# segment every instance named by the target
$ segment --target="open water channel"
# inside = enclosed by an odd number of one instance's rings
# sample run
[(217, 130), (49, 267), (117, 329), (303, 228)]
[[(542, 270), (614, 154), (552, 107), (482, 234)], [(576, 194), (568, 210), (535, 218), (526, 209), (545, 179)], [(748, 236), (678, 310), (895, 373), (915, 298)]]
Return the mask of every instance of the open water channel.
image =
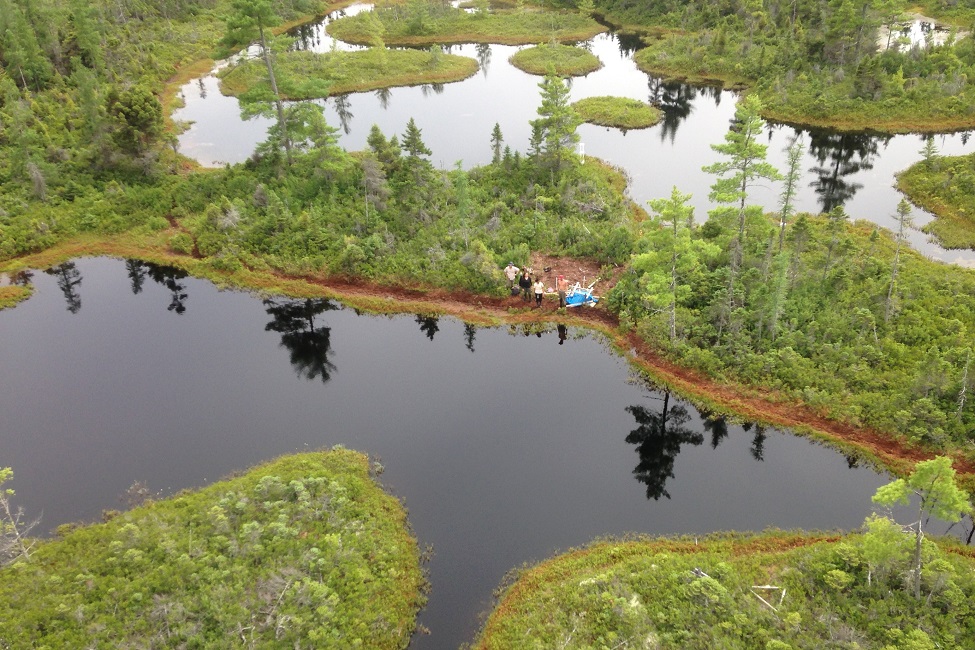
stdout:
[[(163, 494), (199, 485), (281, 454), (341, 444), (379, 457), (386, 469), (381, 480), (406, 503), (419, 543), (432, 546), (430, 600), (419, 621), (431, 631), (414, 639), (413, 648), (456, 648), (473, 637), (493, 591), (508, 570), (602, 536), (628, 533), (701, 534), (717, 530), (766, 528), (851, 529), (872, 511), (871, 494), (890, 479), (822, 445), (775, 430), (709, 419), (688, 404), (634, 379), (625, 361), (585, 331), (474, 329), (451, 319), (364, 316), (327, 301), (296, 301), (225, 291), (167, 268), (108, 259), (83, 259), (32, 276), (36, 295), (0, 318), (0, 465), (14, 467), (17, 499), (47, 532), (63, 522), (98, 519), (101, 510), (121, 507), (120, 496), (136, 480)], [(537, 104), (537, 80), (506, 63), (515, 47), (463, 46), (452, 50), (479, 58), (482, 71), (464, 83), (353, 95), (326, 103), (331, 124), (343, 126), (342, 145), (360, 149), (373, 122), (389, 134), (401, 132), (414, 116), (438, 165), (486, 163), (490, 130), (497, 121), (512, 148), (524, 150)], [(672, 184), (692, 193), (701, 220), (711, 179), (699, 169), (716, 158), (708, 145), (721, 141), (734, 111), (731, 93), (658, 82), (638, 71), (615, 36), (605, 35), (589, 43), (606, 67), (573, 83), (573, 98), (604, 94), (660, 99), (668, 118), (652, 130), (626, 132), (581, 126), (585, 151), (625, 168), (633, 179), (631, 194), (639, 201), (668, 194)], [(914, 135), (885, 138), (806, 133), (808, 171), (799, 207), (813, 212), (843, 202), (851, 215), (888, 225), (900, 196), (892, 189), (893, 173), (917, 159), (922, 140)], [(220, 96), (212, 74), (184, 87), (185, 106), (176, 118), (195, 122), (181, 139), (181, 151), (208, 164), (241, 162), (264, 136), (265, 121), (240, 122), (236, 101)], [(973, 255), (941, 251), (916, 232), (912, 243), (933, 257), (971, 264)], [(770, 158), (780, 164), (793, 128), (770, 128)], [(966, 133), (936, 137), (943, 153), (970, 151)], [(304, 47), (331, 47), (318, 26), (302, 30)], [(766, 187), (763, 200), (773, 208), (779, 189)]]

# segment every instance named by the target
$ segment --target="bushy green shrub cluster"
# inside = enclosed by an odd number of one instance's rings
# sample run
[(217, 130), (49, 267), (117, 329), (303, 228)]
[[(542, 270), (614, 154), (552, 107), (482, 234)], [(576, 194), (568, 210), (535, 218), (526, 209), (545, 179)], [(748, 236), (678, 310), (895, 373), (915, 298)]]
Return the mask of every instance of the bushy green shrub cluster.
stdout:
[(898, 187), (907, 193), (913, 202), (934, 213), (937, 219), (922, 227), (924, 231), (933, 234), (944, 248), (975, 248), (975, 155), (952, 157), (945, 157), (934, 154), (917, 163), (898, 176)]
[(409, 532), (401, 505), (370, 478), (368, 458), (354, 452), (339, 449), (282, 458), (206, 488), (135, 508), (102, 524), (63, 529), (61, 538), (38, 544), (28, 560), (22, 558), (0, 570), (0, 645), (7, 647), (121, 647), (406, 648), (422, 598), (418, 547)]
[(899, 530), (886, 529), (895, 536), (879, 539), (873, 531), (833, 540), (773, 531), (757, 536), (715, 535), (701, 539), (650, 539), (643, 541), (606, 541), (523, 570), (503, 594), (474, 647), (481, 649), (652, 647), (656, 648), (815, 649), (827, 647), (887, 650), (947, 647), (971, 648), (975, 632), (973, 560), (927, 541), (925, 551), (930, 572), (921, 600), (913, 598), (899, 579), (908, 562), (896, 549), (900, 541), (912, 542)]

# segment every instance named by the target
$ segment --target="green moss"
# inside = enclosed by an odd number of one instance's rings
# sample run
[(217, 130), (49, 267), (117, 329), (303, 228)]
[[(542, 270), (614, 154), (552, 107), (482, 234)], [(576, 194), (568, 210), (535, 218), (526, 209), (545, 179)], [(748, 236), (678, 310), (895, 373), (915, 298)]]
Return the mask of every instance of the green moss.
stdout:
[(582, 76), (599, 69), (602, 65), (598, 58), (588, 51), (580, 47), (564, 45), (557, 44), (544, 44), (521, 50), (510, 57), (509, 61), (516, 67), (531, 74), (544, 75), (552, 71), (559, 76)]
[[(309, 94), (307, 80), (328, 82), (327, 92), (331, 95), (400, 86), (459, 81), (477, 73), (478, 65), (474, 58), (445, 54), (437, 46), (428, 51), (414, 50), (388, 50), (373, 48), (365, 51), (345, 52), (339, 51), (321, 54), (304, 51), (290, 52), (277, 56), (281, 93), (289, 99), (311, 99), (323, 96), (319, 85)], [(267, 84), (264, 64), (256, 60), (251, 60), (229, 70), (221, 76), (221, 92), (235, 96), (254, 91), (262, 91)], [(288, 79), (302, 82), (288, 84)]]
[(650, 127), (660, 121), (662, 114), (658, 109), (637, 100), (619, 97), (603, 96), (586, 98), (574, 103), (573, 107), (577, 114), (586, 122), (599, 125), (625, 129), (638, 129)]
[(107, 523), (65, 530), (64, 538), (40, 543), (29, 558), (0, 569), (0, 645), (12, 647), (239, 647), (238, 642), (263, 648), (330, 647), (359, 645), (370, 648), (403, 648), (408, 644), (420, 602), (421, 577), (417, 544), (409, 534), (403, 507), (369, 476), (369, 459), (355, 451), (337, 450), (284, 457), (198, 491), (146, 505), (114, 517)]

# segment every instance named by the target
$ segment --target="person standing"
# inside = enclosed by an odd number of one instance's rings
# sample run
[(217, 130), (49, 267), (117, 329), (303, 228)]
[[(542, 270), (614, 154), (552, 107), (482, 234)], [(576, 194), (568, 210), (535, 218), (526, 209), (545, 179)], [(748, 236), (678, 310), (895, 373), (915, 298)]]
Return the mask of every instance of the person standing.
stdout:
[(519, 286), (521, 289), (522, 297), (523, 301), (528, 301), (530, 298), (530, 293), (532, 285), (533, 285), (531, 277), (527, 269), (524, 269), (519, 281)]
[(507, 288), (510, 293), (515, 281), (518, 276), (519, 268), (513, 265), (510, 261), (503, 271), (506, 278), (507, 284)]
[(564, 276), (560, 274), (556, 278), (556, 291), (558, 292), (559, 300), (559, 308), (562, 309), (566, 308), (566, 304), (567, 288), (568, 286)]
[(536, 280), (533, 286), (534, 290), (535, 299), (535, 303), (536, 307), (541, 307), (544, 290), (544, 284), (542, 281), (540, 276), (536, 276)]

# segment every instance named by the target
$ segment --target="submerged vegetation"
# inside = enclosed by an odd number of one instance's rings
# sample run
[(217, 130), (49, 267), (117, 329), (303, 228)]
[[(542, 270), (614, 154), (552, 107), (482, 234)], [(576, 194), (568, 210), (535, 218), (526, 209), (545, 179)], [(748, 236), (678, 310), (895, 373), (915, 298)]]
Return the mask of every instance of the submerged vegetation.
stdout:
[(542, 75), (553, 73), (560, 76), (582, 76), (599, 69), (602, 65), (598, 58), (590, 52), (577, 46), (564, 45), (557, 43), (550, 43), (520, 50), (510, 57), (510, 62), (516, 67), (531, 74)]
[(662, 115), (660, 110), (643, 102), (628, 98), (605, 96), (585, 98), (576, 102), (572, 106), (584, 122), (605, 126), (623, 129), (638, 129), (647, 128), (659, 122)]
[(403, 507), (370, 477), (369, 460), (361, 454), (338, 448), (330, 451), (284, 457), (198, 491), (143, 505), (100, 524), (59, 528), (59, 538), (39, 543), (0, 570), (0, 645), (7, 647), (127, 647), (131, 645), (167, 647), (339, 647), (406, 648), (414, 628), (423, 585), (417, 544), (409, 532)]

